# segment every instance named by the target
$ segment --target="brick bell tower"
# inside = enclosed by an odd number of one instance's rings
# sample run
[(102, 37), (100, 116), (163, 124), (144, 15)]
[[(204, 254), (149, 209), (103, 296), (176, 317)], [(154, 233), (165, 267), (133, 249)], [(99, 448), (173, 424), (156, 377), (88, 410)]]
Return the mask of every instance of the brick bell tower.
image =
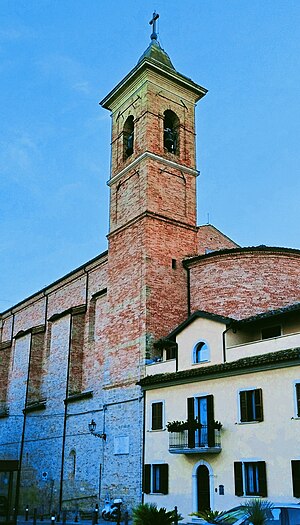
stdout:
[(103, 367), (99, 377), (102, 385), (107, 440), (103, 449), (102, 480), (102, 491), (123, 499), (124, 505), (128, 508), (140, 502), (142, 486), (143, 405), (137, 383), (145, 371), (145, 359), (153, 354), (153, 341), (164, 336), (187, 316), (187, 282), (182, 260), (185, 256), (196, 253), (196, 183), (194, 107), (196, 102), (206, 94), (206, 90), (176, 71), (169, 58), (157, 41), (155, 25), (158, 15), (154, 14), (151, 23), (153, 27), (150, 44), (133, 69), (100, 103), (112, 113), (111, 175), (108, 184), (110, 188), (110, 229), (108, 238), (107, 312), (106, 327), (101, 336), (102, 348), (99, 353)]
[(110, 379), (121, 381), (136, 376), (136, 366), (151, 354), (152, 343), (155, 339), (164, 336), (187, 316), (187, 294), (186, 275), (181, 262), (186, 255), (196, 253), (196, 179), (197, 175), (195, 153), (195, 103), (206, 94), (207, 90), (176, 71), (169, 57), (158, 42), (155, 25), (158, 17), (155, 13), (150, 23), (153, 28), (150, 44), (136, 65), (120, 83), (102, 100), (101, 105), (112, 112), (112, 138), (110, 190), (110, 211), (108, 297), (110, 316), (110, 348), (124, 363), (123, 369), (114, 372)]

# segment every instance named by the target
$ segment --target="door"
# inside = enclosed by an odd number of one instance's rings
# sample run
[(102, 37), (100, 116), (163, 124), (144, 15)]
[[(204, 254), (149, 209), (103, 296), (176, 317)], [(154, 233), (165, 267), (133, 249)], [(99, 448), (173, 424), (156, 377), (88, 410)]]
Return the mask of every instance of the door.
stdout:
[(210, 508), (210, 489), (209, 476), (209, 472), (208, 468), (204, 465), (200, 465), (197, 470), (197, 501), (198, 511), (209, 510)]
[(9, 520), (12, 515), (15, 498), (16, 482), (16, 478), (18, 465), (18, 461), (8, 460), (0, 460), (0, 523), (9, 521)]
[(208, 421), (207, 406), (207, 397), (201, 397), (199, 398), (195, 398), (195, 415), (198, 421), (202, 425), (201, 429), (196, 431), (196, 437), (195, 435), (196, 442), (196, 446), (207, 446), (208, 441), (207, 432)]

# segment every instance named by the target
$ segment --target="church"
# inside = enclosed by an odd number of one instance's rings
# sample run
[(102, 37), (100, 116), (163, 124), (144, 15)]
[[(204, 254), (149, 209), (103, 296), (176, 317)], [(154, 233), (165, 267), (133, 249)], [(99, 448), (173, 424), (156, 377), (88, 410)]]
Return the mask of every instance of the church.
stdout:
[[(110, 192), (110, 220), (107, 250), (65, 276), (1, 313), (0, 374), (0, 494), (7, 502), (6, 515), (23, 514), (26, 504), (43, 516), (68, 511), (70, 517), (79, 517), (99, 504), (101, 510), (106, 498), (122, 498), (124, 511), (143, 501), (154, 501), (160, 506), (183, 505), (183, 515), (206, 507), (223, 508), (252, 491), (264, 498), (267, 478), (272, 470), (267, 464), (272, 448), (280, 452), (283, 443), (271, 438), (280, 435), (290, 443), (289, 457), (279, 460), (290, 471), (284, 488), (268, 482), (272, 492), (290, 499), (299, 497), (300, 455), (292, 444), (300, 423), (299, 315), (300, 307), (300, 250), (262, 246), (242, 248), (210, 224), (196, 226), (196, 191), (195, 106), (208, 91), (175, 69), (170, 58), (158, 43), (155, 25), (157, 14), (152, 20), (151, 42), (135, 66), (100, 103), (112, 116)], [(261, 390), (272, 383), (276, 389), (276, 414), (267, 419), (268, 407), (272, 406), (271, 393), (263, 393), (265, 403), (263, 420)], [(253, 422), (263, 431), (258, 440), (261, 449), (254, 451)], [(287, 424), (273, 423), (286, 410)], [(268, 443), (268, 456), (263, 454), (261, 443)], [(169, 432), (171, 422), (183, 423)], [(284, 389), (281, 405), (278, 396), (280, 387)], [(256, 380), (255, 372), (264, 380)], [(236, 379), (245, 378), (244, 385)]]

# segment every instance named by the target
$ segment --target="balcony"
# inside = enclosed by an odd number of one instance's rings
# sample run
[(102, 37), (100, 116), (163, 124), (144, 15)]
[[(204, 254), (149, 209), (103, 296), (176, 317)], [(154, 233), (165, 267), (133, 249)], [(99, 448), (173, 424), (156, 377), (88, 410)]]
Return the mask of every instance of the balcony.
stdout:
[(169, 432), (169, 452), (175, 454), (216, 454), (221, 452), (221, 439), (220, 430), (216, 429), (213, 429), (213, 433), (210, 437), (206, 426), (202, 426), (201, 430), (193, 431), (184, 430), (180, 432)]

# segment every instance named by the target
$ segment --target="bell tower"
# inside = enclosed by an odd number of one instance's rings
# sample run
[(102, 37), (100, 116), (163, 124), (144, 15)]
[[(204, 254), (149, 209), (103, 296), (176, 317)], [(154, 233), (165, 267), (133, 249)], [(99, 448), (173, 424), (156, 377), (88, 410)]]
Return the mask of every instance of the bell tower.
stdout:
[[(166, 335), (187, 317), (187, 276), (182, 264), (183, 257), (197, 253), (195, 131), (194, 110), (196, 102), (206, 94), (206, 90), (176, 71), (168, 55), (158, 43), (155, 25), (158, 15), (154, 14), (150, 23), (152, 27), (151, 43), (132, 70), (124, 78), (101, 102), (102, 106), (110, 111), (112, 116), (111, 175), (108, 184), (110, 188), (110, 229), (108, 237), (107, 310), (105, 329), (101, 331), (102, 350), (98, 350), (103, 367), (99, 377), (103, 391), (103, 405), (108, 436), (103, 454), (104, 467), (101, 490), (109, 492), (113, 486), (117, 497), (124, 497), (127, 505), (136, 505), (141, 499), (143, 408), (138, 380), (145, 374), (145, 360), (155, 354), (153, 342)], [(115, 447), (122, 439), (122, 456), (118, 456)]]
[[(164, 336), (187, 316), (186, 276), (181, 261), (187, 255), (196, 253), (196, 179), (197, 175), (195, 153), (195, 103), (206, 94), (207, 90), (176, 71), (169, 57), (157, 41), (156, 22), (158, 16), (155, 12), (150, 23), (153, 29), (150, 44), (136, 65), (114, 89), (102, 100), (101, 105), (112, 112), (112, 127), (110, 193), (109, 269), (108, 297), (114, 330), (119, 327), (119, 349), (126, 342), (126, 355), (129, 359), (129, 347), (135, 356), (132, 362), (143, 361), (151, 352), (151, 344), (156, 338)], [(114, 333), (112, 344), (116, 345), (116, 338)]]

